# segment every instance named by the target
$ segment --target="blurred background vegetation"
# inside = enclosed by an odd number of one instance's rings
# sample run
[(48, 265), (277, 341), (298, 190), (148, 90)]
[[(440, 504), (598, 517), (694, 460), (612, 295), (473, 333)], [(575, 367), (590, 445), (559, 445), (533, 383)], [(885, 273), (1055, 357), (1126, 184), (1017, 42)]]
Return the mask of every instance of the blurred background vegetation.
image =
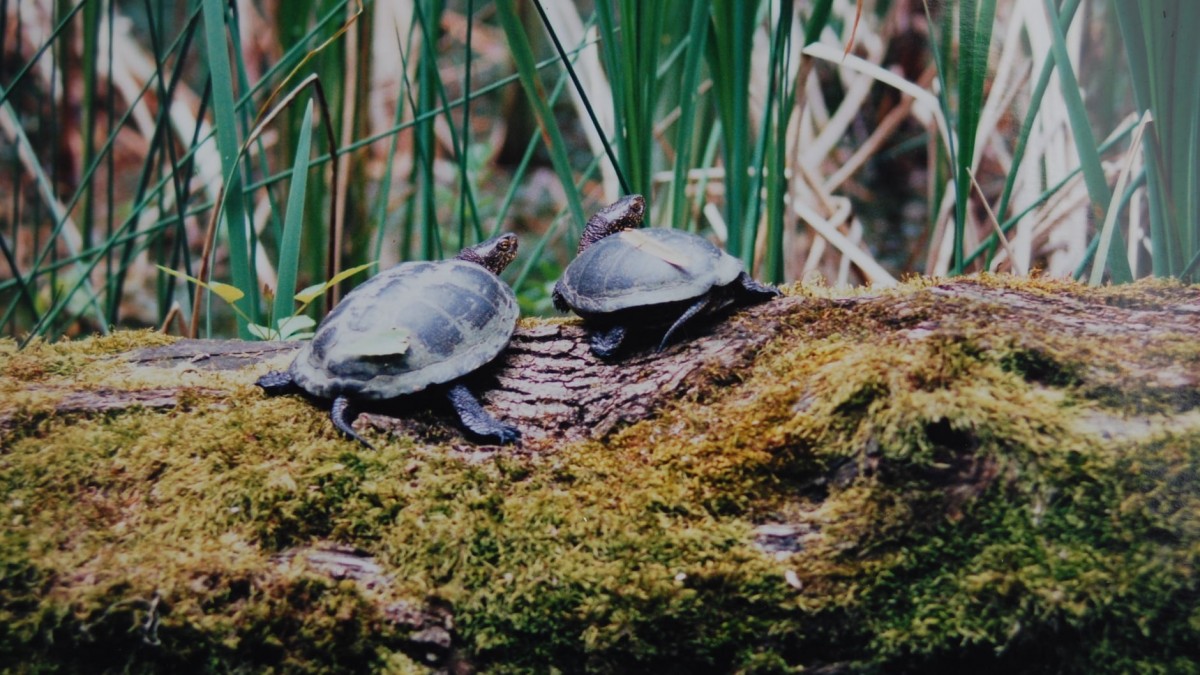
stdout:
[(628, 191), (648, 196), (651, 225), (691, 229), (717, 240), (767, 281), (889, 285), (905, 275), (1004, 271), (1122, 282), (1153, 274), (1191, 279), (1198, 260), (1200, 41), (1176, 39), (1200, 25), (1200, 4), (1190, 0), (674, 0), (665, 2), (528, 0), (0, 0), (0, 331), (25, 339), (104, 332), (119, 326), (163, 326), (175, 334), (252, 337), (301, 332), (304, 326), (279, 322), (300, 311), (317, 320), (342, 293), (374, 270), (402, 260), (440, 258), (501, 230), (519, 233), (522, 254), (507, 274), (528, 314), (549, 314), (548, 290), (571, 256), (587, 215)]

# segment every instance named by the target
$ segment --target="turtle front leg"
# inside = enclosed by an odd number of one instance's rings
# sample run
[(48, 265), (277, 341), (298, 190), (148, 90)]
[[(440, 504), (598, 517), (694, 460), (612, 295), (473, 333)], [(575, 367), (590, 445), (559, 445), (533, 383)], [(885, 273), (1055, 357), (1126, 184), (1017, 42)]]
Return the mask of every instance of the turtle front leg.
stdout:
[(754, 279), (746, 272), (742, 272), (732, 285), (741, 292), (738, 294), (745, 298), (747, 302), (760, 302), (772, 299), (781, 296), (782, 292), (778, 289), (759, 282)]
[(705, 294), (685, 310), (666, 332), (659, 345), (657, 351), (662, 352), (669, 344), (674, 334), (688, 321), (702, 312), (709, 306), (712, 301), (712, 294)]
[(607, 328), (595, 330), (590, 333), (590, 348), (593, 354), (599, 358), (604, 359), (611, 358), (621, 346), (627, 334), (626, 326), (621, 325), (615, 325)]
[(519, 429), (512, 425), (500, 422), (487, 413), (473, 393), (465, 385), (457, 384), (448, 389), (447, 396), (458, 415), (463, 426), (471, 433), (479, 437), (487, 439), (493, 439), (500, 444), (506, 444), (518, 441), (521, 436)]
[(331, 408), (331, 419), (336, 429), (349, 438), (359, 442), (368, 448), (374, 450), (374, 446), (354, 431), (352, 427), (352, 422), (358, 415), (352, 411), (349, 399), (344, 396), (338, 396), (333, 402)]

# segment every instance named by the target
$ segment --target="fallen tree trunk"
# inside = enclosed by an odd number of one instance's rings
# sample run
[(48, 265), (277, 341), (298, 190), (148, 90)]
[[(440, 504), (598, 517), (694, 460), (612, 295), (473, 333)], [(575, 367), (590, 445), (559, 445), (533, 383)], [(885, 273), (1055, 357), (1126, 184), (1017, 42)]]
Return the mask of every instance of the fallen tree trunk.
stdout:
[(251, 383), (267, 369), (287, 366), (296, 344), (179, 340), (132, 333), (81, 343), (0, 348), (0, 519), (3, 523), (0, 660), (66, 668), (161, 668), (208, 662), (232, 669), (405, 669), (418, 663), (452, 669), (773, 670), (804, 667), (821, 672), (966, 669), (1115, 672), (1196, 665), (1200, 624), (1190, 619), (1200, 592), (1192, 552), (1200, 542), (1200, 289), (1163, 283), (1096, 291), (1055, 281), (991, 279), (928, 283), (871, 293), (799, 292), (703, 325), (661, 354), (641, 347), (615, 364), (595, 360), (575, 322), (523, 321), (504, 356), (468, 380), (490, 411), (524, 431), (522, 448), (477, 447), (461, 437), (449, 412), (430, 396), (372, 407), (357, 423), (381, 448), (375, 453), (339, 438), (313, 404), (299, 397), (267, 398)]
[[(1200, 292), (1173, 290), (1166, 301), (1099, 296), (1093, 298), (963, 282), (948, 282), (907, 294), (882, 293), (843, 298), (793, 296), (743, 310), (730, 319), (693, 329), (689, 339), (658, 354), (643, 341), (628, 357), (607, 363), (589, 353), (584, 330), (576, 323), (528, 323), (518, 328), (506, 352), (493, 364), (468, 380), (496, 416), (517, 424), (529, 439), (575, 440), (606, 435), (621, 424), (645, 419), (662, 406), (720, 382), (735, 382), (764, 345), (791, 329), (793, 339), (822, 339), (841, 332), (870, 334), (871, 340), (889, 336), (905, 341), (975, 339), (982, 348), (999, 347), (1020, 351), (1031, 378), (1060, 376), (1065, 369), (1095, 396), (1125, 390), (1186, 404), (1194, 394), (1200, 369), (1162, 348), (1183, 337), (1200, 335)], [(125, 360), (129, 368), (240, 370), (270, 361), (284, 368), (300, 343), (184, 340), (131, 353)], [(171, 409), (178, 404), (178, 387), (135, 390), (101, 389), (67, 393), (55, 407), (59, 414), (107, 412), (133, 406)], [(403, 416), (405, 411), (420, 410), (428, 401), (404, 399), (371, 408)], [(369, 424), (383, 430), (404, 431), (405, 422), (378, 411), (369, 417)], [(191, 388), (192, 395), (215, 395), (217, 390)], [(989, 324), (996, 327), (991, 335), (979, 333)], [(129, 377), (118, 371), (112, 375), (117, 382)], [(453, 428), (449, 415), (438, 421)]]

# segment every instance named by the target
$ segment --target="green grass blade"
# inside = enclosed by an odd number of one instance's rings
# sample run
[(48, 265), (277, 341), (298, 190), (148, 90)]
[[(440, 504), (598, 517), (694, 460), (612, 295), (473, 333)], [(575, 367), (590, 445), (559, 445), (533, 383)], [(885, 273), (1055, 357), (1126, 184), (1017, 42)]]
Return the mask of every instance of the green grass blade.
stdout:
[[(177, 208), (184, 209), (187, 197), (180, 185), (180, 178), (171, 123), (170, 106), (162, 103), (171, 102), (183, 73), (182, 63), (175, 70), (168, 84), (160, 52), (152, 5), (146, 0), (147, 19), (155, 69), (152, 81), (158, 92), (159, 102), (154, 129), (133, 199), (134, 203), (149, 202), (147, 192), (156, 174), (165, 172), (174, 183)], [(109, 321), (116, 325), (127, 279), (136, 257), (163, 238), (150, 235), (142, 238), (129, 238), (122, 247), (117, 267), (113, 270), (112, 253), (115, 247), (110, 247), (105, 255), (108, 272)], [(182, 42), (177, 41), (181, 61), (186, 55), (199, 24), (197, 15), (192, 16), (181, 32)], [(109, 204), (113, 202), (111, 177), (114, 171), (113, 152), (105, 152), (109, 170)], [(112, 240), (115, 230), (110, 207), (107, 239)], [(165, 211), (165, 193), (158, 192), (158, 211)], [(112, 104), (112, 92), (110, 87), (108, 119), (116, 118)], [(143, 219), (137, 218), (129, 220), (131, 230), (136, 230)], [(160, 315), (165, 315), (169, 302), (164, 299), (159, 308)], [(159, 263), (172, 262), (160, 250)], [(186, 230), (181, 236), (186, 240)], [(110, 53), (113, 48), (110, 40)], [(166, 169), (169, 162), (170, 172)]]
[[(560, 213), (554, 218), (550, 227), (544, 236), (540, 238), (527, 258), (526, 264), (517, 272), (511, 286), (515, 293), (520, 294), (533, 269), (540, 259), (544, 250), (558, 232), (564, 214)], [(601, 156), (596, 156), (582, 172), (579, 183), (581, 185), (592, 179), (593, 174), (598, 170), (600, 164)], [(579, 190), (579, 184), (575, 188)]]
[(532, 49), (517, 14), (514, 0), (497, 0), (496, 5), (498, 17), (507, 38), (525, 93), (533, 108), (555, 171), (566, 194), (567, 202), (575, 224), (571, 241), (576, 239), (586, 221), (582, 206), (581, 196), (573, 178), (565, 142), (547, 102), (544, 89), (537, 71)]
[[(408, 77), (409, 65), (407, 54), (413, 52), (413, 41), (417, 26), (411, 25), (407, 44), (403, 44), (398, 29), (394, 32), (401, 63), (401, 90), (415, 118), (404, 126), (413, 128), (413, 152), (415, 156), (410, 181), (415, 181), (419, 163), (424, 162), (424, 145), (419, 142), (419, 135), (415, 132), (423, 119), (433, 119), (437, 111), (419, 113), (417, 103), (412, 91), (414, 86)], [(401, 237), (401, 257), (407, 259), (413, 255), (413, 242), (419, 237), (415, 237), (417, 199), (406, 199), (402, 211), (403, 223)], [(420, 235), (428, 234), (423, 231)], [(398, 103), (399, 108), (404, 106)]]
[[(77, 282), (60, 300), (41, 316), (36, 319), (30, 335), (34, 337), (53, 324), (60, 313), (66, 309), (74, 293), (85, 286), (89, 292), (85, 305), (99, 309), (95, 292), (90, 289), (90, 275), (99, 262), (106, 259), (115, 246), (131, 241), (140, 235), (125, 233), (137, 221), (148, 202), (137, 203), (121, 226), (115, 229), (107, 242), (92, 249), (94, 256), (82, 251), (71, 254), (66, 258), (44, 262), (57, 251), (54, 242), (64, 235), (68, 222), (66, 217), (58, 217), (46, 246), (40, 250), (32, 264), (28, 279), (30, 283), (35, 283), (40, 276), (47, 274), (53, 278), (57, 271), (68, 265), (78, 266)], [(104, 157), (108, 156), (121, 129), (125, 127), (134, 109), (157, 79), (152, 76), (134, 98), (120, 119), (113, 125), (104, 144), (95, 154), (95, 159), (83, 172), (77, 189), (60, 211), (64, 214), (71, 213), (84, 194), (86, 186), (90, 185)], [(152, 194), (158, 194), (168, 178), (164, 177), (156, 186)], [(181, 43), (187, 45), (182, 35), (172, 46), (170, 51), (174, 51)], [(102, 330), (108, 330), (105, 321), (99, 321)], [(5, 98), (1, 90), (0, 99)], [(7, 100), (0, 108), (8, 105)]]
[[(1055, 195), (1082, 171), (1082, 167), (1077, 167), (1065, 175), (1055, 184), (1049, 187), (1036, 199), (1019, 212), (1009, 217), (1000, 224), (1001, 231), (1007, 233), (1023, 218), (1048, 201)], [(1111, 138), (1099, 146), (1098, 150), (1102, 153), (1110, 151), (1125, 139), (1135, 128), (1136, 124), (1128, 124), (1124, 128), (1113, 134)], [(967, 259), (965, 264), (969, 265), (979, 256), (997, 245), (996, 235), (992, 233)]]
[[(25, 166), (33, 172), (34, 183), (47, 208), (52, 214), (56, 225), (46, 250), (56, 250), (55, 241), (60, 240), (65, 243), (71, 256), (77, 256), (86, 243), (70, 218), (70, 211), (58, 201), (50, 177), (46, 175), (31, 143), (18, 122), (18, 115), (9, 102), (0, 103), (0, 113), (11, 119), (17, 133), (16, 144), (19, 151), (29, 158)], [(75, 290), (85, 286), (88, 290), (87, 306), (92, 310), (97, 327), (104, 334), (108, 334), (108, 324), (90, 280), (91, 267), (76, 263), (77, 281), (70, 292), (63, 295), (55, 305), (38, 319), (30, 333), (30, 337), (40, 335), (63, 308), (72, 300)], [(39, 257), (33, 268), (38, 270), (43, 257)]]
[(671, 187), (671, 218), (672, 228), (685, 229), (692, 213), (687, 202), (686, 192), (693, 148), (695, 144), (697, 105), (700, 96), (698, 91), (708, 35), (710, 0), (697, 0), (691, 4), (691, 14), (685, 40), (690, 44), (684, 56), (684, 63), (680, 83), (680, 116), (676, 136), (676, 155)]
[(956, 212), (953, 253), (953, 274), (964, 273), (965, 233), (971, 190), (971, 172), (978, 128), (984, 103), (983, 85), (987, 73), (993, 22), (995, 14), (995, 0), (963, 0), (959, 9), (960, 50), (958, 67), (959, 111), (956, 127), (958, 146), (956, 156)]
[(782, 0), (780, 7), (780, 20), (775, 32), (772, 54), (772, 93), (777, 87), (781, 90), (778, 94), (773, 129), (769, 132), (764, 129), (763, 138), (773, 135), (769, 150), (767, 162), (769, 169), (765, 178), (767, 182), (767, 233), (764, 254), (763, 276), (772, 283), (778, 284), (784, 282), (784, 223), (786, 207), (787, 179), (785, 175), (787, 164), (787, 130), (793, 109), (794, 97), (789, 83), (792, 17), (794, 8), (792, 0)]
[[(465, 227), (467, 220), (468, 195), (470, 194), (470, 155), (471, 135), (470, 119), (471, 107), (470, 103), (473, 31), (475, 7), (474, 0), (467, 0), (465, 14), (467, 27), (465, 39), (463, 77), (463, 91), (468, 100), (463, 106), (462, 115), (462, 143), (459, 153), (459, 197), (460, 248), (466, 246)], [(476, 240), (482, 239), (482, 229), (477, 208), (471, 198), (471, 216), (475, 231)], [(446, 97), (443, 89), (442, 100), (445, 107)]]
[[(347, 7), (351, 0), (339, 0), (327, 6), (327, 11), (313, 23), (311, 27), (296, 40), (285, 45), (287, 49), (277, 62), (265, 71), (259, 81), (244, 92), (235, 104), (239, 111), (251, 105), (255, 96), (272, 87), (279, 89), (286, 85), (291, 76), (297, 75), (296, 69), (314, 57), (319, 50), (313, 43), (320, 39), (327, 27), (338, 19), (345, 16)], [(294, 26), (297, 33), (304, 30), (302, 21), (311, 13), (293, 4), (289, 4), (288, 12), (280, 13), (282, 17), (290, 18), (296, 20), (292, 22), (283, 21), (288, 26)], [(289, 2), (299, 4), (300, 0), (289, 0)], [(288, 74), (283, 78), (279, 77), (280, 73)], [(285, 37), (292, 33), (286, 33), (280, 37)]]
[[(1077, 281), (1082, 280), (1095, 259), (1101, 240), (1102, 236), (1095, 236), (1090, 241), (1082, 259), (1071, 277)], [(1146, 186), (1146, 174), (1144, 170), (1139, 172), (1135, 179), (1127, 184), (1118, 206), (1118, 213), (1127, 207), (1136, 191)]]
[(813, 5), (812, 12), (805, 26), (804, 44), (806, 46), (815, 42), (819, 39), (821, 33), (828, 24), (832, 13), (833, 0), (817, 0)]
[[(235, 116), (239, 125), (237, 137), (248, 142), (239, 148), (235, 164), (239, 173), (239, 186), (254, 179), (256, 158), (264, 173), (269, 172), (269, 158), (261, 138), (251, 145), (249, 141), (251, 130), (255, 124), (255, 112), (250, 105), (236, 105)], [(231, 5), (230, 19), (227, 24), (230, 44), (238, 48), (232, 49), (231, 73), (236, 80), (235, 91), (249, 91), (253, 88), (245, 62), (241, 29), (236, 2)], [(242, 206), (246, 214), (247, 252), (248, 270), (251, 281), (248, 304), (251, 308), (251, 322), (259, 318), (257, 271), (254, 261), (258, 258), (258, 247), (260, 243), (250, 223), (250, 215), (254, 209), (254, 198), (243, 199)], [(281, 220), (278, 202), (268, 189), (264, 199), (272, 219), (277, 223)], [(318, 183), (315, 191), (320, 192), (324, 185)], [(314, 195), (319, 200), (321, 195)]]
[(1141, 150), (1143, 133), (1151, 118), (1148, 111), (1142, 117), (1134, 133), (1124, 166), (1118, 177), (1114, 190), (1114, 200), (1109, 204), (1100, 234), (1097, 249), (1096, 257), (1089, 280), (1089, 286), (1099, 286), (1103, 278), (1103, 273), (1105, 268), (1104, 261), (1109, 258), (1109, 251), (1115, 230), (1115, 224), (1122, 205), (1118, 200), (1124, 196), (1125, 188), (1132, 170), (1134, 155)]
[[(1169, 168), (1166, 154), (1170, 141), (1162, 129), (1155, 126), (1152, 130), (1151, 147), (1154, 151), (1147, 159), (1150, 201), (1151, 227), (1154, 267), (1157, 274), (1170, 275), (1184, 255), (1182, 239), (1173, 223), (1178, 222), (1179, 215), (1170, 193), (1168, 175)], [(1154, 50), (1162, 44), (1160, 31), (1156, 29), (1153, 8), (1143, 2), (1117, 2), (1121, 19), (1131, 15), (1133, 28), (1125, 33), (1130, 39), (1125, 50), (1130, 56), (1133, 80), (1140, 110), (1159, 110), (1163, 84), (1161, 76), (1163, 69), (1152, 65), (1160, 62)]]
[[(494, 225), (487, 237), (493, 237), (498, 235), (507, 217), (509, 210), (523, 183), (536, 151), (541, 142), (540, 132), (534, 134), (529, 140), (521, 160), (513, 171), (511, 181), (494, 219)], [(549, 107), (553, 109), (561, 95), (565, 91), (567, 79), (561, 77), (549, 94), (547, 102)], [(537, 261), (545, 247), (543, 242), (547, 242), (553, 236), (553, 227), (541, 239), (538, 245), (529, 257), (530, 266)], [(579, 53), (578, 49), (568, 54), (568, 58), (577, 57)], [(590, 23), (585, 26), (585, 35), (592, 25)]]
[[(384, 166), (384, 171), (372, 218), (376, 233), (373, 251), (373, 258), (378, 259), (383, 257), (382, 251), (385, 237), (389, 226), (388, 217), (393, 179), (393, 169), (401, 135), (397, 132), (393, 136), (388, 145), (387, 159)], [(397, 103), (393, 117), (393, 128), (400, 128), (404, 110), (404, 105)], [(402, 102), (408, 98), (408, 78), (401, 78), (399, 83), (400, 89), (397, 100)], [(400, 37), (397, 33), (396, 38), (401, 56), (405, 53), (406, 49), (404, 45), (399, 44)], [(402, 245), (401, 250), (402, 255), (407, 255), (408, 248)]]
[(36, 316), (37, 310), (35, 297), (31, 289), (32, 283), (22, 276), (14, 251), (10, 248), (4, 235), (0, 232), (0, 252), (3, 256), (9, 268), (12, 278), (7, 283), (16, 286), (18, 291), (17, 296), (0, 319), (0, 326), (7, 325), (12, 315), (20, 303), (24, 303), (31, 316)]
[[(953, 258), (951, 273), (958, 276), (963, 273), (962, 261), (965, 231), (970, 198), (970, 175), (977, 125), (982, 104), (974, 93), (975, 74), (980, 68), (979, 47), (976, 27), (978, 7), (978, 0), (961, 0), (958, 9), (959, 51), (956, 65), (957, 71), (958, 107), (955, 125), (956, 148), (953, 152), (955, 177), (955, 217), (953, 235)], [(987, 45), (984, 45), (983, 68), (986, 72)], [(947, 17), (952, 15), (951, 8), (946, 7)]]
[[(569, 57), (550, 21), (542, 5), (540, 0), (534, 0), (534, 5), (538, 12), (542, 22), (554, 45), (561, 61), (569, 76), (571, 81), (584, 105), (590, 121), (602, 143), (606, 153), (613, 167), (623, 191), (627, 194), (634, 191), (624, 172), (605, 131), (599, 121), (587, 92), (580, 81)], [(600, 7), (607, 7), (607, 3), (601, 2)]]
[(1200, 60), (1200, 45), (1179, 29), (1200, 20), (1200, 6), (1185, 0), (1159, 0), (1155, 2), (1115, 1), (1116, 12), (1132, 77), (1136, 104), (1139, 112), (1150, 110), (1155, 120), (1144, 148), (1147, 172), (1153, 268), (1155, 275), (1184, 275), (1192, 273), (1193, 261), (1200, 253), (1200, 233), (1196, 225), (1200, 212), (1200, 187), (1196, 183), (1200, 174), (1200, 154), (1195, 146), (1200, 140), (1200, 75), (1194, 65)]
[[(160, 256), (159, 263), (173, 269), (181, 265), (186, 271), (191, 272), (191, 253), (187, 245), (187, 233), (184, 223), (190, 197), (189, 183), (192, 164), (178, 158), (178, 151), (174, 142), (166, 142), (166, 147), (171, 168), (169, 176), (173, 184), (178, 225), (175, 244), (167, 256)], [(169, 84), (164, 84), (163, 77), (165, 66), (164, 57), (159, 43), (156, 17), (151, 0), (143, 0), (150, 28), (149, 33), (155, 61), (155, 79), (160, 103), (160, 117), (165, 121), (174, 102), (177, 89), (184, 73), (183, 57), (187, 55), (198, 26), (198, 15), (193, 14), (182, 29), (183, 41), (179, 51), (181, 56), (171, 76)], [(170, 307), (176, 284), (174, 277), (160, 273), (158, 277), (157, 290), (160, 324), (164, 319)], [(191, 144), (193, 148), (201, 128), (200, 121), (204, 119), (205, 102), (201, 101)], [(188, 291), (187, 306), (193, 306), (192, 286), (182, 284)], [(114, 229), (110, 224), (108, 238), (112, 238)], [(170, 134), (169, 125), (166, 133)]]
[[(1159, 0), (1160, 14), (1167, 14), (1155, 25), (1167, 29), (1159, 33), (1167, 60), (1154, 64), (1167, 72), (1154, 75), (1163, 79), (1168, 86), (1161, 107), (1167, 113), (1170, 126), (1165, 132), (1171, 140), (1167, 146), (1167, 162), (1170, 193), (1178, 218), (1176, 226), (1183, 249), (1183, 257), (1173, 266), (1177, 273), (1184, 258), (1191, 258), (1198, 247), (1197, 229), (1200, 225), (1197, 212), (1197, 170), (1195, 158), (1197, 138), (1196, 127), (1200, 113), (1197, 103), (1200, 52), (1193, 38), (1182, 38), (1180, 27), (1196, 27), (1200, 21), (1200, 3), (1176, 0)], [(1161, 118), (1155, 116), (1156, 124), (1162, 125)]]
[[(1064, 34), (1059, 23), (1059, 15), (1052, 0), (1044, 0), (1051, 30), (1053, 56), (1058, 69), (1062, 92), (1068, 108), (1068, 116), (1079, 155), (1085, 182), (1097, 221), (1102, 223), (1104, 212), (1112, 198), (1103, 170), (1096, 142), (1089, 122), (1079, 86), (1067, 50)], [(1114, 245), (1109, 248), (1108, 265), (1113, 281), (1117, 283), (1127, 283), (1133, 279), (1125, 254), (1125, 247), (1120, 232), (1116, 230), (1113, 234)]]
[[(248, 226), (241, 186), (241, 174), (238, 167), (239, 142), (233, 92), (233, 83), (225, 25), (225, 2), (221, 0), (200, 0), (202, 4), (206, 50), (212, 86), (213, 110), (216, 121), (217, 144), (226, 186), (224, 205), (224, 215), (233, 285), (248, 295), (249, 317), (257, 317), (257, 292), (248, 241)], [(246, 320), (239, 316), (237, 320), (239, 336), (244, 340), (252, 337)]]
[[(517, 73), (500, 79), (476, 90), (472, 95), (460, 97), (448, 102), (447, 106), (432, 109), (410, 120), (357, 140), (344, 146), (339, 150), (339, 154), (351, 153), (371, 145), (414, 127), (421, 122), (442, 115), (446, 115), (455, 108), (463, 105), (470, 99), (475, 99), (502, 89), (512, 83), (520, 80), (521, 75)], [(267, 185), (289, 179), (292, 171), (289, 168), (252, 183), (247, 183), (242, 189), (248, 194)], [(559, 56), (554, 56), (536, 63), (535, 66), (538, 71), (561, 62)], [(330, 162), (331, 156), (327, 153), (313, 157), (310, 168)], [(570, 56), (575, 57), (592, 42), (588, 42), (569, 52)], [(161, 190), (166, 181), (166, 178), (156, 186), (156, 190)], [(185, 159), (190, 158), (192, 150), (184, 155)], [(406, 86), (412, 86), (406, 82)]]
[[(778, 182), (778, 176), (767, 176), (765, 172), (769, 141), (773, 141), (772, 126), (773, 113), (787, 113), (782, 110), (776, 111), (776, 102), (779, 97), (778, 88), (784, 76), (778, 72), (778, 63), (781, 59), (787, 30), (790, 30), (790, 21), (785, 29), (782, 23), (772, 32), (770, 58), (771, 62), (767, 96), (758, 126), (759, 132), (750, 166), (754, 169), (748, 180), (746, 207), (747, 211), (740, 222), (741, 249), (744, 253), (744, 261), (748, 270), (754, 272), (753, 263), (763, 202), (759, 197), (765, 182)], [(772, 191), (772, 196), (781, 200), (783, 193)]]
[(654, 79), (648, 72), (639, 70), (639, 40), (643, 32), (641, 7), (633, 5), (629, 0), (606, 0), (595, 4), (601, 33), (600, 48), (609, 80), (612, 105), (613, 133), (618, 149), (619, 162), (615, 165), (623, 176), (622, 186), (625, 191), (644, 194), (649, 202), (653, 199), (644, 180), (641, 157), (644, 144), (642, 135), (641, 102), (638, 79), (643, 78)]
[[(414, 181), (418, 186), (420, 224), (422, 231), (422, 257), (428, 260), (442, 257), (441, 233), (438, 223), (436, 184), (434, 172), (436, 141), (434, 131), (435, 117), (427, 117), (415, 127), (414, 134), (418, 160), (414, 164)], [(435, 90), (439, 76), (437, 64), (437, 42), (435, 36), (440, 35), (440, 25), (437, 31), (429, 30), (429, 23), (435, 23), (440, 19), (442, 3), (438, 0), (416, 0), (414, 7), (416, 14), (416, 23), (426, 36), (421, 43), (421, 56), (417, 66), (417, 100), (414, 110), (414, 115), (435, 111), (437, 106)]]
[[(963, 203), (970, 191), (963, 193), (966, 186), (957, 170), (960, 163), (955, 116), (951, 113), (949, 79), (949, 64), (955, 60), (951, 58), (953, 36), (950, 7), (946, 7), (946, 19), (940, 22), (941, 38), (932, 29), (929, 34), (938, 84), (938, 101), (943, 117), (948, 126), (944, 147), (941, 143), (935, 144), (936, 152), (945, 152), (952, 167), (953, 186), (956, 196), (956, 228), (962, 220), (959, 216), (958, 206)], [(945, 193), (945, 185), (950, 176), (943, 175), (945, 158), (939, 155), (934, 164), (936, 174), (932, 182), (933, 188), (929, 205), (929, 212), (933, 219), (932, 225), (936, 225), (938, 206), (942, 201)], [(937, 25), (931, 13), (928, 0), (923, 0), (923, 8), (927, 22), (931, 27)], [(939, 244), (931, 241), (931, 256)], [(955, 252), (955, 265), (960, 263)], [(956, 230), (955, 237), (959, 236)]]
[(748, 267), (753, 264), (753, 250), (746, 247), (743, 224), (752, 199), (757, 199), (757, 195), (751, 195), (748, 171), (751, 164), (749, 130), (750, 49), (755, 24), (754, 19), (757, 3), (734, 0), (712, 0), (712, 19), (708, 55), (713, 78), (718, 111), (726, 133), (723, 139), (726, 193), (725, 214), (728, 230), (727, 247), (731, 255), (741, 258)]
[(313, 102), (311, 98), (306, 106), (298, 140), (290, 190), (288, 197), (278, 264), (278, 278), (272, 315), (273, 320), (270, 327), (274, 328), (278, 321), (293, 314), (295, 310), (294, 295), (296, 288), (300, 249), (300, 242), (303, 225), (312, 132)]
[[(630, 79), (636, 87), (636, 95), (632, 103), (637, 104), (628, 117), (618, 118), (633, 123), (630, 133), (637, 162), (629, 168), (636, 191), (647, 196), (652, 201), (653, 194), (652, 187), (653, 159), (655, 148), (655, 107), (659, 100), (659, 88), (660, 78), (656, 76), (660, 47), (664, 36), (663, 28), (669, 3), (661, 2), (640, 2), (636, 0), (624, 0), (629, 7), (627, 16), (637, 16), (636, 57)], [(627, 20), (623, 26), (623, 30), (630, 24)]]
[(40, 46), (29, 60), (20, 68), (7, 85), (7, 90), (4, 86), (0, 86), (0, 104), (7, 102), (8, 97), (17, 87), (36, 64), (44, 53), (59, 43), (59, 37), (64, 30), (68, 29), (73, 18), (88, 5), (92, 3), (88, 0), (81, 0), (73, 8), (64, 14), (56, 24), (44, 43)]
[[(95, 150), (94, 146), (99, 106), (97, 102), (97, 91), (99, 79), (98, 49), (101, 7), (99, 2), (87, 2), (82, 17), (82, 63), (81, 61), (83, 91), (82, 98), (82, 141), (83, 163), (85, 167), (95, 159)], [(93, 232), (96, 196), (94, 182), (90, 181), (86, 184), (80, 226), (83, 240), (89, 243), (95, 240)], [(119, 303), (119, 299), (111, 298), (109, 305), (109, 317), (115, 316), (114, 305)], [(111, 62), (108, 69), (111, 73)]]
[[(466, 225), (470, 224), (472, 233), (477, 241), (483, 234), (473, 188), (467, 178), (467, 170), (469, 130), (464, 128), (464, 137), (460, 139), (457, 129), (449, 115), (450, 106), (447, 92), (438, 65), (437, 42), (437, 34), (431, 30), (430, 25), (440, 26), (441, 3), (435, 7), (438, 14), (428, 21), (417, 3), (418, 23), (423, 32), (423, 44), (434, 47), (422, 56), (422, 64), (426, 63), (426, 58), (431, 65), (429, 77), (436, 90), (436, 99), (431, 97), (428, 106), (422, 110), (433, 109), (435, 100), (440, 102), (445, 115), (451, 143), (460, 166), (460, 182), (461, 196), (464, 206), (470, 206), (469, 210), (464, 209), (459, 222), (457, 241), (459, 248), (467, 246), (469, 242), (466, 232)], [(464, 110), (468, 107), (464, 101)]]
[[(1024, 157), (1037, 115), (1037, 111), (1041, 109), (1042, 101), (1049, 84), (1055, 63), (1054, 59), (1045, 59), (1029, 101), (1028, 110), (1017, 137), (1010, 169), (1007, 173), (1004, 186), (996, 213), (1001, 217), (1007, 212), (1012, 196), (1021, 163)], [(990, 266), (992, 256), (997, 249), (998, 238), (993, 234), (979, 247), (962, 261), (964, 268), (969, 266), (985, 251), (988, 255), (985, 268)], [(1064, 4), (1058, 19), (1064, 31), (1068, 30), (1081, 0), (1068, 0)]]

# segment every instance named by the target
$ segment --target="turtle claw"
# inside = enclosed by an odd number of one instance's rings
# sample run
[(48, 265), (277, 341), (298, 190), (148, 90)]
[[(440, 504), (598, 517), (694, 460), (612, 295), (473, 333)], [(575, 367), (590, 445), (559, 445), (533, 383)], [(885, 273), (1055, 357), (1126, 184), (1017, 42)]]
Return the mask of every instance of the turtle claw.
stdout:
[(590, 348), (593, 354), (599, 358), (606, 360), (614, 356), (621, 346), (626, 335), (626, 327), (621, 325), (615, 325), (603, 330), (592, 332), (590, 338)]
[(264, 393), (268, 395), (277, 395), (291, 393), (299, 389), (289, 371), (270, 371), (257, 379), (255, 384), (264, 390)]
[(504, 445), (519, 443), (522, 435), (520, 431), (516, 426), (502, 423), (498, 423), (495, 435), (497, 444)]
[(735, 282), (736, 287), (740, 288), (743, 294), (749, 297), (751, 301), (764, 301), (783, 296), (782, 291), (777, 288), (759, 282), (743, 272)]

